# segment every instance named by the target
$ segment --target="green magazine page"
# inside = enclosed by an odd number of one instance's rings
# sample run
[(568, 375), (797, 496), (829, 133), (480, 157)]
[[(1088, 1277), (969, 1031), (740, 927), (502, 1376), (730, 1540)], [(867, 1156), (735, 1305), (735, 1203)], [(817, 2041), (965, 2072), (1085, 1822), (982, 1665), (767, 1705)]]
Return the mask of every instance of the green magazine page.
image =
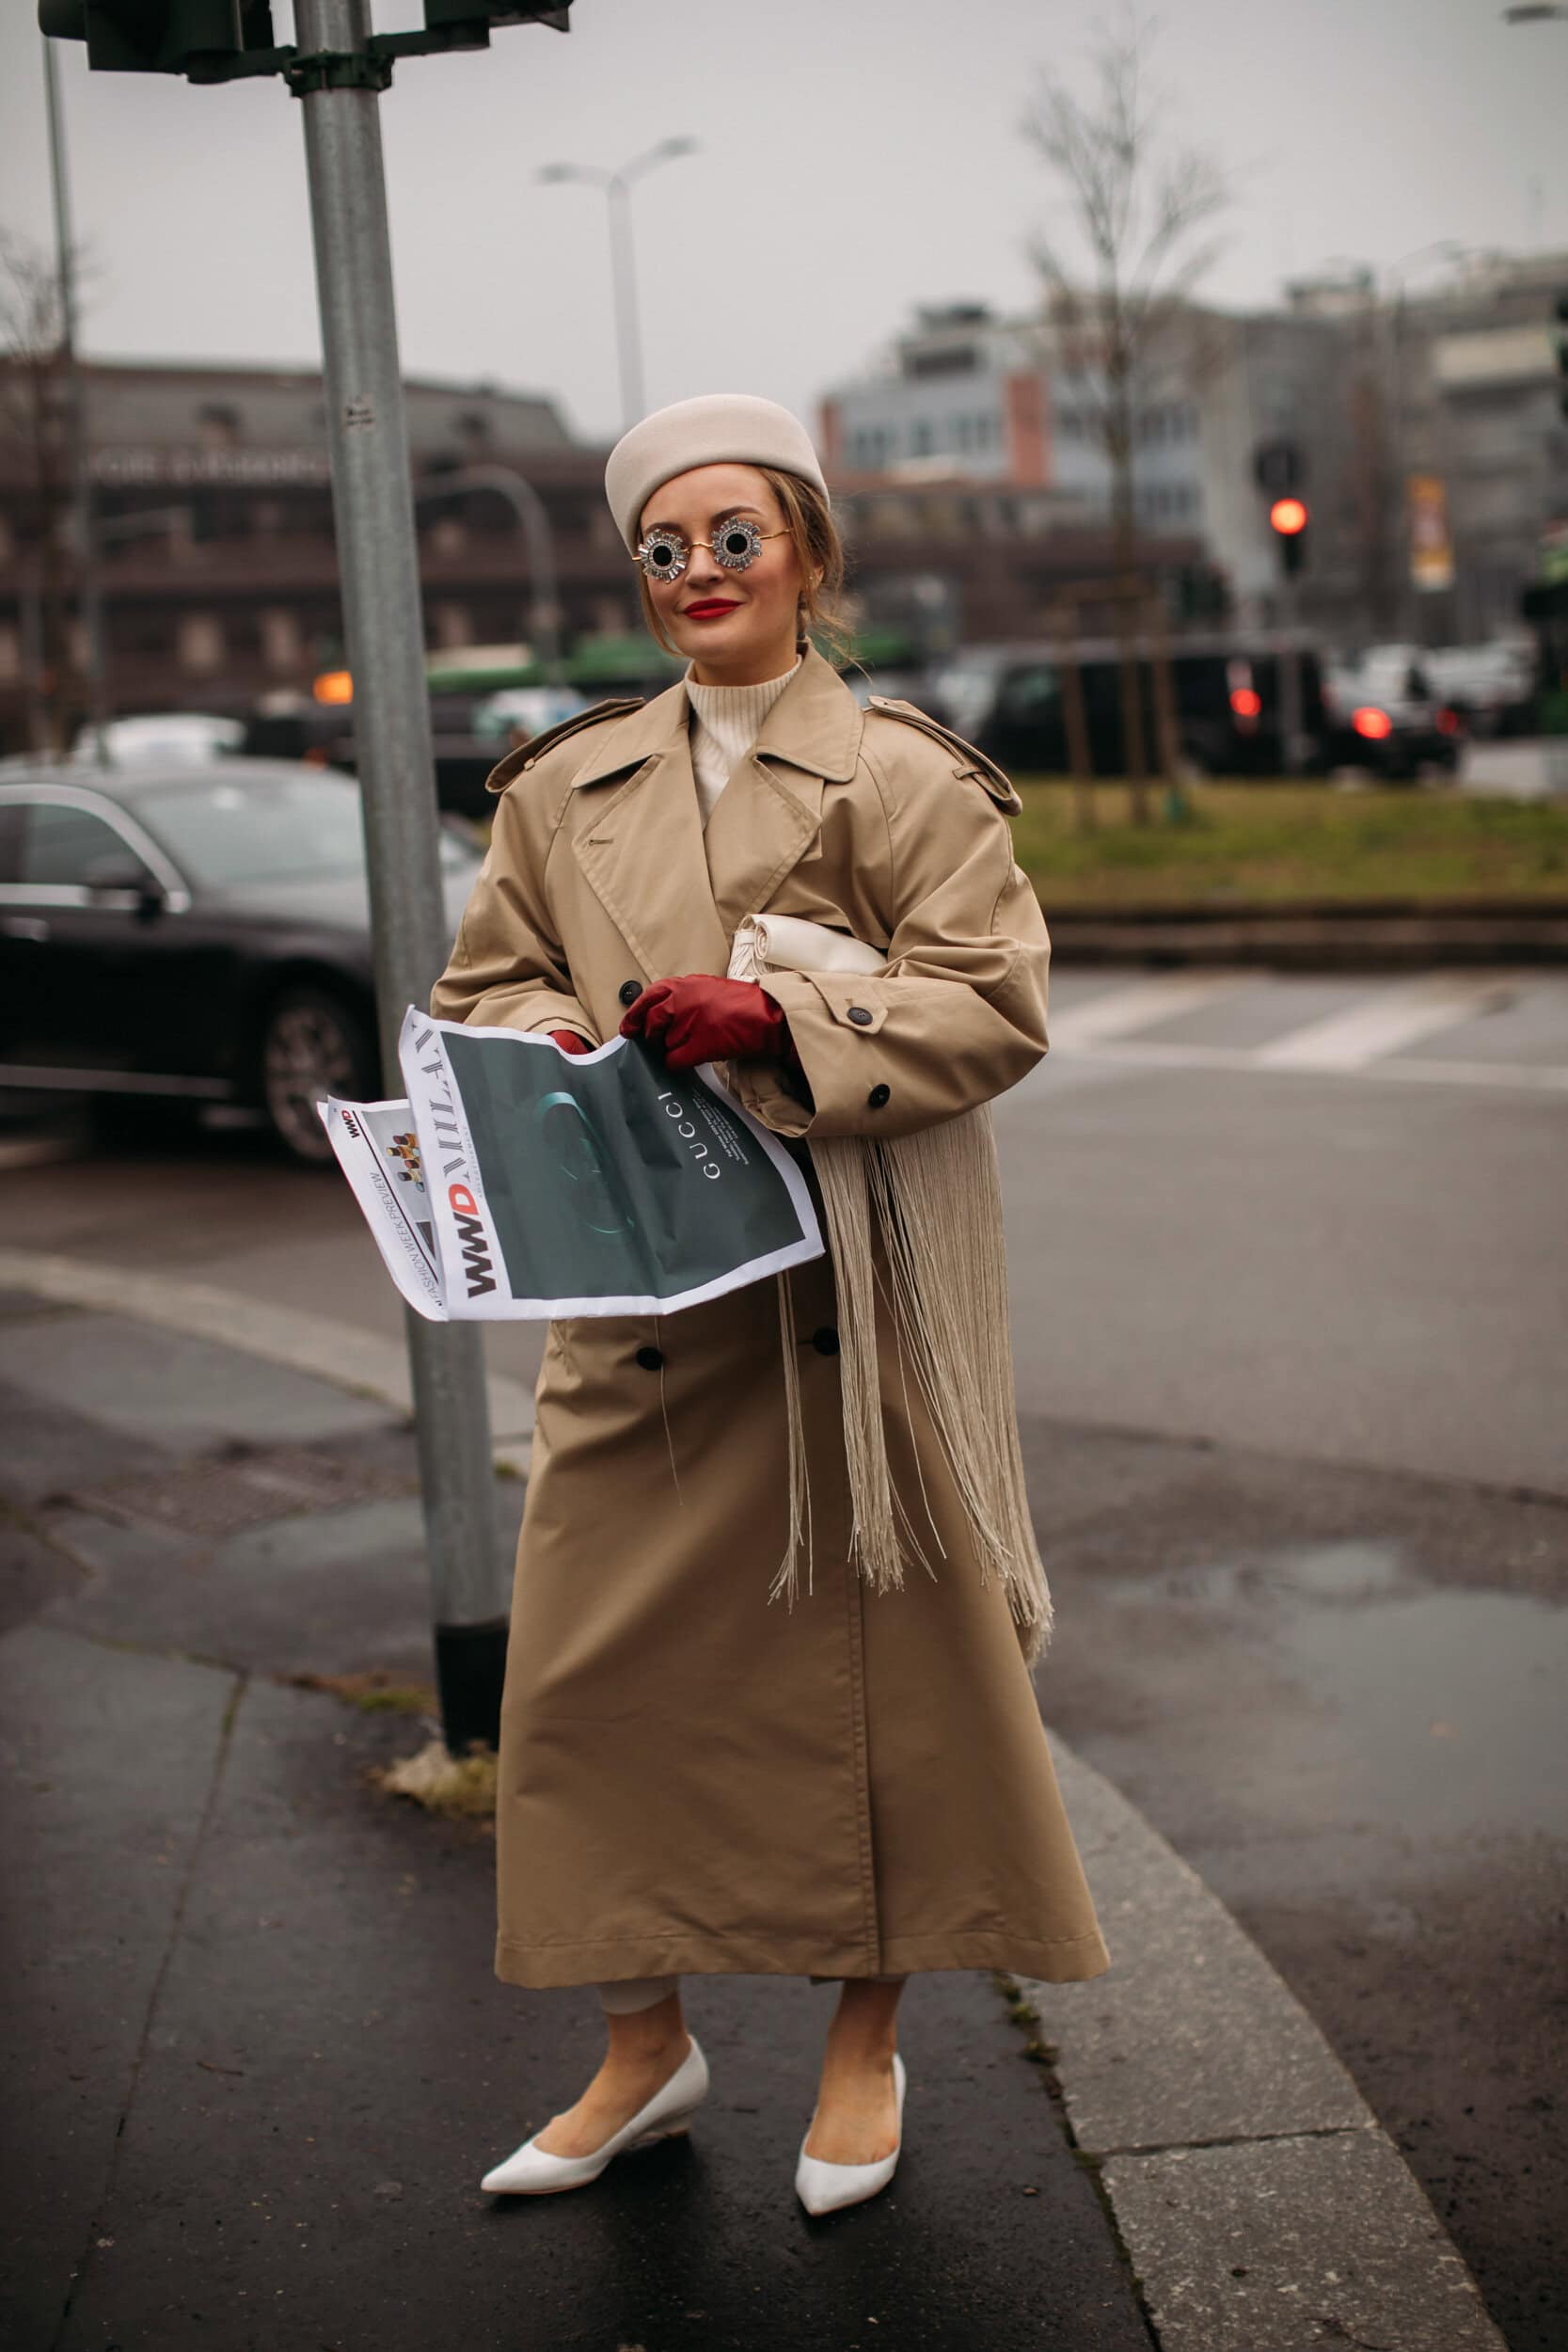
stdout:
[(822, 1254), (824, 1247), (805, 1179), (787, 1151), (724, 1090), (714, 1069), (673, 1073), (641, 1041), (617, 1038), (588, 1056), (566, 1055), (546, 1037), (439, 1022), (410, 1008), (401, 1040), (401, 1057), (448, 1317), (483, 1320), (678, 1311)]

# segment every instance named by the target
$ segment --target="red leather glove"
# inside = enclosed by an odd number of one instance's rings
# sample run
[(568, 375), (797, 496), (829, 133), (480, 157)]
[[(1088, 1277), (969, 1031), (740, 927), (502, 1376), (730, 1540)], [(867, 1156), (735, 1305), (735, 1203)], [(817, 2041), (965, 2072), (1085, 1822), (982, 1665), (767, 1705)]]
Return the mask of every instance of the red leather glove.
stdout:
[(551, 1039), (563, 1051), (569, 1054), (578, 1056), (590, 1054), (595, 1049), (578, 1033), (562, 1029), (555, 1029), (548, 1032)]
[(654, 981), (628, 1009), (619, 1026), (623, 1036), (639, 1037), (662, 1052), (669, 1070), (689, 1069), (709, 1060), (766, 1057), (800, 1065), (783, 1009), (759, 985), (699, 973)]

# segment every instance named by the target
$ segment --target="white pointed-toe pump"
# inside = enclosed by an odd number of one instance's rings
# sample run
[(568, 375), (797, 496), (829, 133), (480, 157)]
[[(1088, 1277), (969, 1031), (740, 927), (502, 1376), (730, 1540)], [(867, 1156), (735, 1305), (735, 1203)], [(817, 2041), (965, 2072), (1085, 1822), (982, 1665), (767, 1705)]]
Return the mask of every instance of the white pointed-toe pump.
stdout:
[(796, 2190), (807, 2212), (816, 2217), (867, 2200), (879, 2193), (892, 2180), (901, 2153), (902, 2129), (906, 2087), (906, 2073), (902, 2057), (895, 2051), (892, 2062), (895, 2088), (898, 2140), (890, 2156), (866, 2165), (839, 2165), (808, 2156), (804, 2146), (810, 2136), (810, 2126), (801, 2145), (796, 2174)]
[(542, 2151), (531, 2138), (488, 2172), (480, 2183), (483, 2191), (497, 2194), (522, 2195), (551, 2194), (586, 2185), (598, 2177), (617, 2154), (638, 2143), (666, 2138), (684, 2132), (708, 2092), (708, 2066), (695, 2037), (690, 2037), (688, 2054), (664, 2086), (617, 2132), (597, 2150), (580, 2157), (565, 2157)]

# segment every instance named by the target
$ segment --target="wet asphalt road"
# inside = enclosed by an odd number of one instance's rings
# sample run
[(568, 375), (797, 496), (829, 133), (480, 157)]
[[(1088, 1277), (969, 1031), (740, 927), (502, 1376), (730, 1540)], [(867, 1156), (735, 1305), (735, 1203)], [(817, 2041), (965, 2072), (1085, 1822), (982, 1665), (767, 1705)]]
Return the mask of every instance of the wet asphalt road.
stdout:
[[(1082, 974), (1056, 990), (1058, 1037), (1085, 1046), (1055, 1056), (1001, 1107), (1020, 1377), (1032, 1495), (1056, 1592), (1062, 1632), (1039, 1680), (1047, 1717), (1138, 1804), (1241, 1917), (1327, 2032), (1453, 2232), (1514, 2352), (1558, 2352), (1568, 2340), (1568, 2156), (1560, 2125), (1568, 2050), (1568, 1282), (1561, 1232), (1568, 1105), (1568, 986), (1553, 976), (1452, 976), (1461, 993), (1448, 1006), (1400, 983), (1212, 976), (1204, 1000), (1120, 1031), (1113, 978)], [(1365, 1051), (1403, 1033), (1402, 1055), (1456, 1073), (1435, 1082)]]
[[(1047, 1719), (1125, 1789), (1232, 1907), (1318, 2018), (1433, 2199), (1514, 2352), (1559, 2352), (1568, 2337), (1564, 2088), (1568, 1743), (1560, 1697), (1568, 1657), (1568, 1319), (1561, 1224), (1568, 1116), (1568, 980), (1545, 972), (1413, 980), (1222, 976), (1195, 993), (1189, 977), (1080, 972), (1053, 980), (1053, 1054), (1000, 1108), (1021, 1402), (1036, 1513), (1056, 1591), (1061, 1629), (1040, 1682)], [(140, 1262), (397, 1330), (389, 1295), (336, 1186), (273, 1165), (242, 1136), (114, 1160), (87, 1157), (7, 1177), (10, 1229), (20, 1243)], [(536, 1335), (504, 1333), (497, 1360), (526, 1374)]]

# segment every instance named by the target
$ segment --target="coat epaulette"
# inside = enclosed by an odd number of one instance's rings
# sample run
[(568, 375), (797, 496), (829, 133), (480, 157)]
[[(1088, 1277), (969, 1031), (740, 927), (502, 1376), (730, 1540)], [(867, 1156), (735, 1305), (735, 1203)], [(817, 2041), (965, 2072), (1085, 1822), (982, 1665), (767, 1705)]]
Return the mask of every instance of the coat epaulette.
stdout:
[(486, 791), (500, 793), (520, 773), (561, 742), (579, 731), (622, 717), (643, 707), (642, 697), (610, 698), (553, 725), (508, 754), (486, 778)]
[(1006, 772), (986, 755), (910, 702), (872, 694), (868, 699), (868, 709), (907, 723), (958, 755), (961, 763), (954, 772), (962, 777), (974, 777), (1006, 813), (1018, 814), (1022, 803)]

